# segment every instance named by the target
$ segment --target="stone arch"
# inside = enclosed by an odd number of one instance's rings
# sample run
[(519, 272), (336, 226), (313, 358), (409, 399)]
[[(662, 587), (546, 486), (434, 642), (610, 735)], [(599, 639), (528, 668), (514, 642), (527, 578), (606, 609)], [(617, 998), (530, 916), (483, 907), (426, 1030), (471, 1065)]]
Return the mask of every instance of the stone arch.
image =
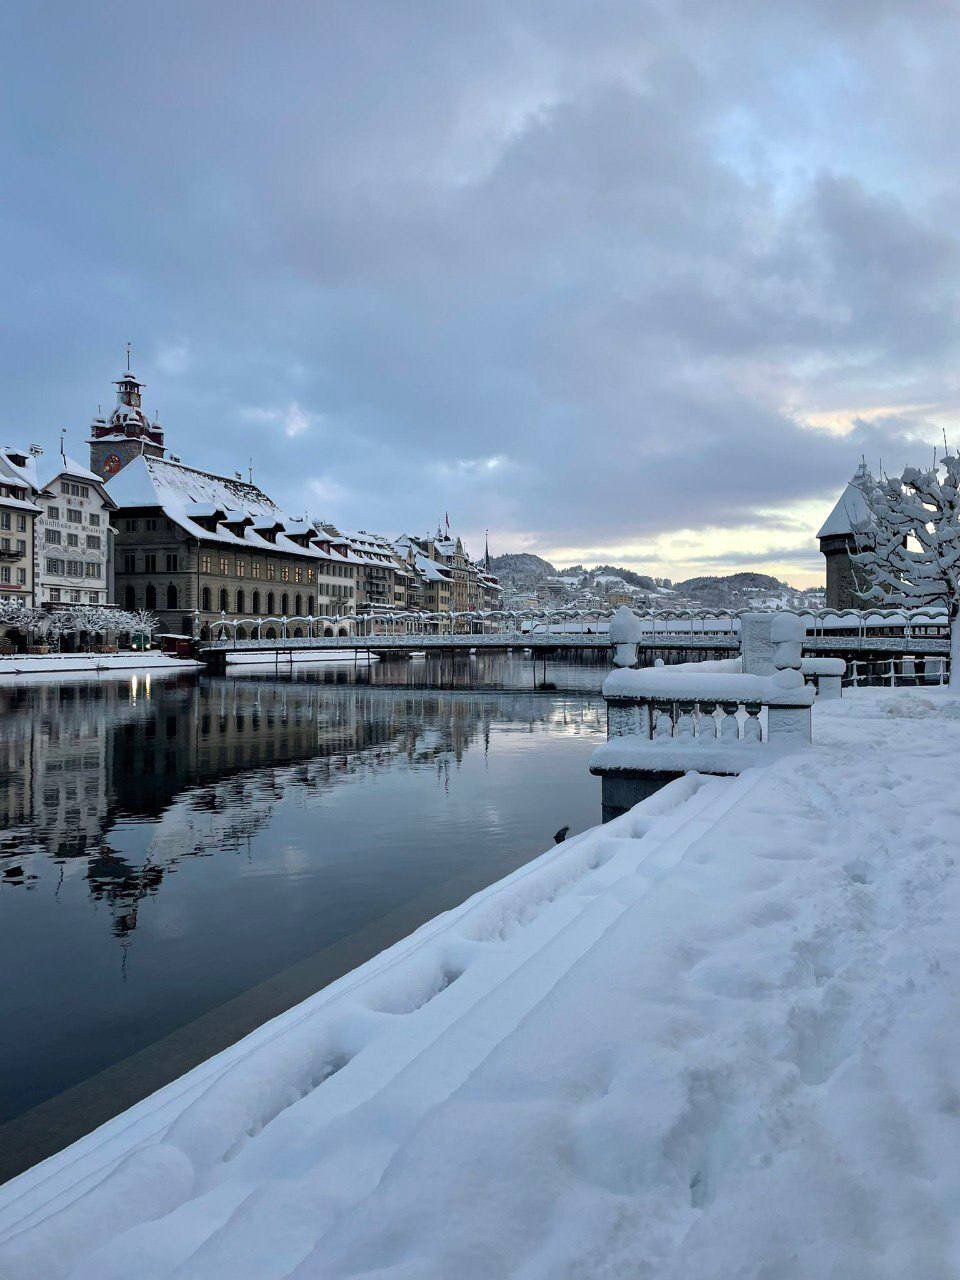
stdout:
[(334, 630), (332, 626), (328, 625), (324, 629), (324, 635), (327, 637), (334, 637)]
[(284, 592), (281, 598), (281, 613), (285, 618), (289, 613), (289, 598), (288, 593)]
[(124, 608), (128, 610), (134, 610), (136, 606), (136, 595), (134, 586), (131, 584), (127, 584), (124, 589)]
[(242, 614), (246, 611), (245, 606), (245, 591), (242, 589), (238, 589), (236, 595), (236, 611), (238, 614)]
[(275, 599), (274, 592), (270, 591), (267, 595), (266, 613), (269, 615), (274, 615), (275, 611)]
[(174, 610), (178, 608), (178, 591), (175, 584), (169, 583), (166, 589), (166, 609), (170, 610)]
[(201, 593), (201, 607), (203, 611), (210, 612), (212, 605), (211, 590), (209, 586), (203, 586)]
[(229, 606), (228, 593), (226, 588), (221, 588), (219, 592), (219, 605), (220, 611), (225, 613), (228, 612)]
[(254, 590), (252, 594), (252, 610), (253, 614), (259, 616), (261, 611), (261, 598), (259, 590)]
[(145, 591), (145, 606), (148, 610), (156, 608), (157, 597), (155, 585), (152, 582), (147, 584)]

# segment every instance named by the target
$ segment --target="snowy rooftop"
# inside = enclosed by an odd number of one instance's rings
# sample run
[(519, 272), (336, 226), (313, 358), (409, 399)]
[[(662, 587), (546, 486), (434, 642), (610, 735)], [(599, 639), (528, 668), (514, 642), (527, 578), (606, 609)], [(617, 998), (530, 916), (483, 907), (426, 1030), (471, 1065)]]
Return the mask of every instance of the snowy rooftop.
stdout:
[(417, 553), (414, 561), (417, 569), (427, 581), (450, 581), (453, 576), (450, 569), (425, 555)]
[(122, 1277), (264, 1280), (561, 1278), (930, 1277), (957, 1274), (956, 1063), (960, 1054), (960, 883), (951, 782), (960, 748), (960, 701), (944, 692), (875, 690), (816, 707), (815, 748), (730, 779), (681, 778), (615, 821), (569, 839), (271, 1022), (0, 1191), (0, 1272), (6, 1280), (118, 1280)]
[(31, 489), (35, 490), (39, 488), (36, 457), (28, 451), (9, 446), (0, 446), (0, 475), (9, 474), (20, 483)]
[[(41, 513), (41, 508), (31, 501), (26, 499), (21, 499), (13, 497), (0, 493), (0, 506), (9, 509), (20, 510), (37, 514)], [(2, 473), (0, 473), (0, 484), (3, 480)]]
[[(855, 525), (872, 522), (872, 516), (861, 492), (854, 480), (848, 484), (817, 534), (818, 539), (852, 533)], [(862, 464), (857, 476), (866, 472)]]
[(102, 490), (106, 492), (103, 479), (71, 457), (67, 456), (59, 459), (49, 477), (44, 483), (42, 487), (48, 490), (62, 475), (98, 486)]
[[(133, 460), (108, 483), (107, 491), (120, 508), (160, 507), (168, 518), (196, 538), (264, 550), (280, 550), (303, 557), (341, 561), (345, 558), (312, 546), (302, 546), (280, 531), (273, 542), (258, 531), (279, 526), (298, 536), (314, 528), (302, 518), (285, 514), (257, 485), (238, 479), (201, 471), (171, 460), (141, 455)], [(222, 512), (222, 521), (211, 530), (196, 521), (210, 518)]]

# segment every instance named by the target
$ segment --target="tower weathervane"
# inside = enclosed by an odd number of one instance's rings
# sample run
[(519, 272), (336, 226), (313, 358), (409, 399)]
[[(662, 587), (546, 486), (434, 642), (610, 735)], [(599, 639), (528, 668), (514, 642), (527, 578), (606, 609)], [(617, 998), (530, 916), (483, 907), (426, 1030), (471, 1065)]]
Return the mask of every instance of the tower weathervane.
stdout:
[(128, 341), (126, 344), (126, 358), (127, 372), (129, 373), (131, 369), (131, 343)]

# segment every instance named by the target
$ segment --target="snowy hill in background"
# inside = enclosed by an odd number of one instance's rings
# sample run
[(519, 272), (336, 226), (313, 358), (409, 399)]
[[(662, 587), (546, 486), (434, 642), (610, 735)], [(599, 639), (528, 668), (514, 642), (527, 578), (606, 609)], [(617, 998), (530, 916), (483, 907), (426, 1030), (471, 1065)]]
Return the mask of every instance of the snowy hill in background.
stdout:
[(539, 556), (527, 553), (502, 554), (492, 558), (492, 569), (501, 581), (513, 585), (520, 583), (532, 583), (557, 575), (558, 571), (552, 564)]
[(774, 576), (756, 572), (740, 572), (730, 575), (694, 577), (674, 584), (676, 591), (685, 597), (705, 604), (731, 607), (747, 603), (759, 594), (775, 597), (793, 593), (794, 589)]
[(668, 578), (651, 576), (626, 567), (604, 564), (588, 567), (580, 563), (560, 570), (542, 557), (529, 553), (506, 554), (493, 558), (492, 565), (505, 589), (524, 595), (534, 593), (542, 603), (561, 598), (575, 602), (578, 596), (605, 599), (622, 589), (636, 597), (639, 604), (654, 603), (650, 598), (666, 593), (676, 602), (725, 608), (779, 607), (815, 606), (818, 601), (800, 598), (812, 594), (793, 587), (771, 575), (758, 572), (743, 571), (725, 575), (699, 576), (676, 582)]

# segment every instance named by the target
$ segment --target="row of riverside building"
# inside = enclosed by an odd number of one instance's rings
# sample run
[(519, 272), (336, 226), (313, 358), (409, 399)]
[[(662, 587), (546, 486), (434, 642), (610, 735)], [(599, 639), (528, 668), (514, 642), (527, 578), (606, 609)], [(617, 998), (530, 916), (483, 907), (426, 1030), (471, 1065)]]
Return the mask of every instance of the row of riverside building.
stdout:
[(320, 617), (345, 620), (339, 631), (353, 630), (348, 616), (402, 610), (438, 613), (498, 608), (502, 596), (486, 550), (482, 561), (473, 561), (447, 525), (434, 535), (389, 538), (366, 532), (347, 532), (324, 520), (289, 516), (250, 479), (223, 476), (191, 467), (167, 452), (160, 422), (149, 420), (142, 407), (143, 385), (129, 369), (117, 381), (117, 404), (109, 416), (96, 416), (91, 426), (89, 469), (62, 454), (42, 480), (39, 449), (0, 448), (0, 600), (18, 600), (27, 606), (116, 605), (129, 610), (148, 609), (157, 615), (162, 632), (205, 637), (221, 619)]

